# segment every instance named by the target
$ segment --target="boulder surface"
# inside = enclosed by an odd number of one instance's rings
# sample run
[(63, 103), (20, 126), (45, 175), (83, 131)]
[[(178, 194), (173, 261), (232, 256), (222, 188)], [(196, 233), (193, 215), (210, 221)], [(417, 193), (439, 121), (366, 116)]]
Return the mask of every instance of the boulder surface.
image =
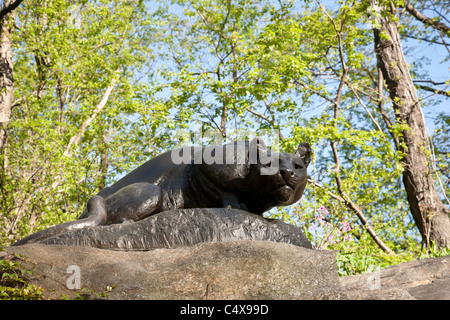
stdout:
[[(44, 288), (48, 298), (57, 298), (64, 294), (72, 296), (77, 292), (95, 297), (95, 293), (99, 294), (108, 291), (109, 299), (261, 299), (343, 299), (347, 298), (341, 291), (335, 260), (335, 252), (311, 250), (290, 244), (265, 241), (240, 240), (236, 241), (200, 243), (196, 245), (171, 249), (158, 249), (147, 251), (128, 251), (106, 250), (89, 247), (34, 244), (5, 248), (0, 257), (14, 253), (23, 257), (22, 264), (33, 271), (33, 277), (30, 282)], [(77, 275), (79, 282), (79, 289), (74, 288)]]
[(360, 275), (342, 277), (340, 280), (343, 288), (350, 299), (377, 300), (450, 300), (450, 256), (443, 256), (445, 257), (422, 259), (403, 263), (374, 272)]
[(0, 259), (17, 259), (25, 269), (34, 272), (30, 282), (44, 288), (46, 298), (75, 297), (80, 294), (87, 298), (96, 298), (105, 291), (110, 299), (136, 300), (141, 299), (165, 300), (238, 299), (275, 300), (294, 299), (403, 299), (414, 300), (439, 299), (450, 300), (450, 256), (412, 261), (367, 274), (339, 278), (335, 256), (333, 251), (313, 250), (311, 244), (299, 228), (276, 220), (272, 220), (240, 210), (223, 209), (185, 209), (163, 212), (140, 221), (113, 225), (92, 227), (66, 233), (37, 243), (7, 247), (0, 251)]

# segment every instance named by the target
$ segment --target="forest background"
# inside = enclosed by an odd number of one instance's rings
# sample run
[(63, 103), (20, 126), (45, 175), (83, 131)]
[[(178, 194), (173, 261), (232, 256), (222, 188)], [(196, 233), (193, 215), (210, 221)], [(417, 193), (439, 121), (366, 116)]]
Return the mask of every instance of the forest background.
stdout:
[(301, 228), (317, 249), (336, 250), (340, 275), (369, 272), (397, 263), (419, 258), (450, 254), (450, 206), (450, 121), (449, 100), (450, 16), (447, 1), (389, 1), (379, 0), (349, 1), (227, 0), (129, 1), (2, 0), (0, 55), (0, 245), (6, 246), (31, 233), (77, 218), (82, 211), (88, 198), (147, 160), (179, 143), (180, 133), (215, 130), (227, 141), (233, 141), (243, 129), (253, 132), (276, 130), (283, 152), (293, 152), (300, 141), (308, 141), (314, 148), (307, 189), (301, 201), (291, 207), (273, 209), (265, 216), (284, 220)]

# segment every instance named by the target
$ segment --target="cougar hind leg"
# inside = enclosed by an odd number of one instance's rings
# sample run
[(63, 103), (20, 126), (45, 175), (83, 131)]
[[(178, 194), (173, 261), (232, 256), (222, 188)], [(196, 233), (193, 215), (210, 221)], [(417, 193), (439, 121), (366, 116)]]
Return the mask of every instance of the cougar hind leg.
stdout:
[(161, 211), (163, 197), (162, 194), (162, 189), (158, 186), (150, 183), (140, 182), (123, 187), (115, 193), (106, 198), (106, 204), (108, 209), (107, 224), (114, 224), (126, 222), (138, 221)]
[(138, 221), (161, 211), (162, 203), (162, 191), (160, 187), (149, 183), (141, 183), (130, 184), (105, 198), (98, 195), (93, 196), (88, 200), (86, 209), (78, 220), (67, 222), (38, 232), (22, 239), (14, 243), (14, 246), (34, 243), (66, 233), (75, 230), (94, 226), (120, 223), (130, 221)]
[(57, 236), (67, 232), (75, 230), (93, 226), (102, 225), (106, 223), (107, 219), (107, 211), (106, 202), (104, 198), (100, 196), (94, 196), (89, 199), (87, 203), (87, 207), (88, 217), (83, 219), (68, 222), (57, 225), (30, 235), (12, 244), (12, 246), (16, 246), (21, 245), (39, 242), (43, 240)]

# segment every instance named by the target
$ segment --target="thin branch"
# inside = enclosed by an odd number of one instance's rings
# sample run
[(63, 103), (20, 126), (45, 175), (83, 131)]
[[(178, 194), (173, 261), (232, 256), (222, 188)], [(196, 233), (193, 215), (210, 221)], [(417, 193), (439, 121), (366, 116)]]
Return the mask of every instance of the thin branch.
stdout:
[(450, 97), (450, 91), (448, 91), (437, 89), (422, 85), (415, 84), (416, 87), (421, 89), (424, 90), (435, 93), (436, 94), (444, 95), (445, 96)]
[(437, 85), (443, 85), (447, 83), (445, 82), (437, 82), (430, 80), (413, 80), (414, 83), (421, 82), (432, 83), (430, 84)]
[(443, 19), (449, 23), (450, 23), (450, 20), (445, 16), (438, 10), (437, 11), (436, 4), (433, 3), (433, 11), (436, 13)]
[(441, 188), (443, 197), (446, 199), (448, 204), (450, 205), (450, 201), (448, 197), (446, 195), (445, 189), (443, 185), (442, 181), (439, 176), (436, 164), (436, 158), (435, 151), (436, 149), (434, 145), (432, 140), (432, 136), (430, 136), (429, 139), (430, 149), (432, 153), (431, 154), (431, 163), (433, 170)]
[[(246, 107), (246, 110), (255, 115), (272, 124), (275, 129), (276, 127), (277, 129), (278, 125), (276, 121), (273, 116), (274, 116), (271, 109), (270, 110), (270, 105), (268, 105), (268, 103), (264, 98), (264, 102), (266, 105), (267, 111), (268, 109), (271, 114), (273, 119), (270, 119), (266, 116), (265, 115), (253, 110), (248, 107)], [(280, 140), (284, 140), (284, 136), (282, 135), (281, 130), (278, 130), (278, 133)]]
[(108, 46), (114, 44), (112, 43), (103, 43), (101, 44), (100, 44), (90, 50), (85, 54), (80, 55), (80, 56), (73, 60), (73, 61), (70, 67), (68, 68), (71, 68), (77, 64), (80, 60), (96, 51), (97, 50), (103, 47)]
[(284, 136), (282, 134), (281, 130), (279, 130), (279, 126), (276, 120), (275, 115), (270, 105), (266, 99), (263, 99), (264, 105), (265, 103), (266, 108), (269, 112), (271, 114), (272, 120), (271, 122), (275, 129), (278, 129), (279, 136), (280, 140), (284, 140)]
[(265, 120), (270, 123), (273, 122), (268, 118), (266, 118), (268, 117), (264, 115), (251, 109), (248, 107), (246, 107), (246, 110), (255, 115)]
[(226, 125), (228, 114), (228, 107), (225, 101), (223, 103), (223, 107), (222, 111), (220, 127), (220, 131), (223, 137), (226, 138), (227, 136), (226, 129)]
[(345, 200), (341, 197), (331, 192), (325, 187), (316, 182), (315, 180), (307, 178), (307, 182), (311, 184), (315, 187), (317, 187), (321, 189), (326, 191), (331, 197), (339, 201), (340, 202), (345, 204)]
[[(82, 124), (78, 133), (71, 138), (63, 154), (65, 156), (69, 156), (72, 151), (71, 149), (73, 145), (78, 145), (80, 142), (82, 137), (90, 124), (104, 108), (115, 85), (117, 81), (117, 74), (113, 78), (110, 85), (106, 89), (104, 94), (101, 100), (94, 110), (91, 116), (86, 119)], [(54, 189), (60, 184), (61, 180), (61, 174), (55, 180), (52, 185), (52, 189)], [(117, 72), (118, 73), (119, 69)]]
[(66, 156), (70, 155), (72, 145), (78, 145), (87, 128), (90, 124), (104, 108), (109, 97), (115, 85), (115, 78), (107, 88), (100, 102), (95, 109), (90, 117), (87, 118), (82, 124), (78, 133), (70, 139), (70, 140), (63, 155)]
[(439, 32), (439, 35), (441, 39), (444, 44), (444, 46), (449, 54), (450, 54), (450, 49), (445, 40), (443, 34), (443, 32)]
[[(341, 67), (342, 65), (343, 74), (342, 74), (340, 83), (338, 89), (336, 99), (334, 102), (335, 106), (338, 107), (340, 103), (342, 92), (344, 85), (344, 81), (347, 75), (348, 69), (346, 65), (342, 44), (342, 23), (341, 25), (341, 29), (338, 30), (338, 29), (334, 20), (319, 1), (317, 1), (317, 2), (322, 10), (327, 16), (330, 20), (333, 25), (335, 31), (338, 39), (338, 47), (340, 59)], [(336, 107), (335, 110), (335, 118), (337, 118), (336, 110)]]
[[(223, 22), (222, 23), (220, 30), (217, 30), (217, 28), (209, 22), (200, 9), (201, 8), (197, 9), (196, 10), (206, 27), (207, 27), (215, 32), (219, 35), (219, 38), (216, 45), (215, 46), (215, 53), (216, 57), (220, 60), (220, 64), (223, 64), (225, 59), (232, 53), (232, 51), (225, 56), (226, 57), (221, 57), (219, 54), (219, 47), (223, 37), (224, 37), (224, 29), (228, 21), (231, 9), (231, 5), (230, 7), (231, 2), (229, 0), (227, 10), (227, 14)], [(205, 10), (207, 13), (206, 9), (202, 9)]]
[[(340, 174), (340, 161), (336, 145), (336, 140), (331, 140), (330, 144), (335, 162), (335, 179), (339, 193), (342, 198), (345, 205), (356, 214), (363, 225), (377, 245), (384, 251), (389, 254), (393, 254), (393, 252), (377, 235), (375, 231), (371, 226), (362, 211), (349, 197), (344, 190)], [(334, 125), (337, 129), (337, 121), (339, 113), (339, 109), (343, 88), (345, 84), (348, 71), (345, 61), (342, 43), (342, 35), (341, 31), (343, 27), (342, 22), (339, 31), (334, 20), (320, 3), (319, 1), (318, 3), (320, 7), (330, 20), (335, 30), (338, 40), (338, 47), (342, 68), (342, 73), (338, 89), (334, 103)]]
[(310, 87), (303, 82), (298, 80), (294, 80), (294, 83), (299, 85), (324, 99), (329, 102), (334, 104), (334, 100), (330, 98), (326, 95), (317, 90)]
[(372, 121), (375, 125), (380, 133), (383, 135), (384, 135), (384, 133), (377, 121), (374, 119), (370, 111), (363, 102), (358, 95), (351, 84), (346, 81), (345, 81), (348, 87), (349, 87), (356, 97), (361, 106), (363, 107), (369, 116)]
[(441, 31), (447, 34), (450, 34), (450, 27), (443, 23), (438, 20), (432, 19), (429, 18), (419, 11), (412, 6), (408, 0), (405, 0), (404, 3), (405, 9), (413, 16), (419, 21), (429, 26), (430, 26), (439, 31)]
[(216, 71), (205, 71), (201, 72), (195, 72), (189, 73), (190, 75), (195, 76), (200, 76), (210, 74), (215, 74), (218, 72)]
[(344, 204), (356, 214), (363, 225), (369, 234), (379, 247), (384, 251), (389, 254), (393, 254), (394, 253), (377, 235), (375, 231), (369, 223), (367, 219), (362, 211), (350, 198), (343, 189), (342, 180), (341, 182), (339, 171), (339, 159), (336, 146), (335, 141), (331, 141), (331, 145), (336, 164), (336, 177), (335, 177), (337, 184), (339, 193), (341, 194)]
[(412, 35), (405, 35), (406, 39), (407, 38), (423, 41), (435, 44), (442, 45), (446, 45), (446, 43), (445, 42), (441, 42), (429, 39), (417, 37)]

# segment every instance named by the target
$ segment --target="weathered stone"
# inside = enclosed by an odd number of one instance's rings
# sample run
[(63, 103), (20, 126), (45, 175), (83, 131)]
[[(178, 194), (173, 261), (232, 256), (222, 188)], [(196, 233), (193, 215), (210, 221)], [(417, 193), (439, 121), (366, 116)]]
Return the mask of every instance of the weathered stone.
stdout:
[[(0, 259), (10, 256), (13, 252), (21, 256), (21, 264), (34, 273), (31, 282), (44, 288), (48, 298), (60, 298), (62, 293), (74, 297), (75, 292), (96, 297), (92, 292), (99, 294), (107, 291), (108, 287), (114, 288), (108, 294), (111, 299), (291, 299), (361, 299), (388, 300), (392, 299), (413, 300), (441, 299), (450, 301), (450, 256), (412, 261), (367, 274), (338, 278), (334, 252), (329, 251), (313, 250), (289, 244), (266, 241), (241, 240), (224, 242), (207, 242), (171, 249), (156, 249), (148, 251), (128, 251), (107, 250), (88, 247), (34, 244), (4, 248), (0, 255)], [(79, 266), (81, 287), (88, 290), (69, 290), (66, 282), (75, 276), (67, 272), (70, 266)]]
[(189, 246), (205, 242), (245, 240), (270, 241), (290, 243), (301, 247), (312, 248), (311, 244), (298, 227), (276, 220), (266, 219), (258, 215), (241, 210), (233, 209), (217, 208), (213, 209), (182, 209), (167, 211), (154, 215), (140, 221), (104, 226), (96, 226), (69, 232), (60, 236), (42, 241), (43, 244), (52, 244), (86, 246), (114, 250), (140, 251), (161, 248), (174, 248), (182, 246)]
[(125, 252), (86, 247), (36, 244), (5, 248), (0, 257), (12, 253), (21, 254), (28, 269), (33, 269), (34, 276), (31, 282), (44, 288), (48, 297), (60, 297), (62, 293), (73, 297), (74, 291), (67, 288), (67, 280), (72, 275), (67, 273), (68, 266), (79, 266), (81, 287), (92, 290), (96, 293), (106, 292), (107, 287), (115, 287), (108, 293), (109, 299), (346, 299), (340, 287), (334, 253), (330, 251), (317, 251), (289, 244), (264, 241), (237, 241), (200, 243), (196, 245), (171, 249), (157, 249), (149, 251), (137, 251)]
[(350, 299), (361, 299), (388, 300), (392, 299), (413, 300), (427, 300), (429, 299), (450, 300), (450, 256), (443, 256), (445, 257), (422, 259), (396, 265), (379, 271), (361, 275), (342, 277), (341, 283)]

